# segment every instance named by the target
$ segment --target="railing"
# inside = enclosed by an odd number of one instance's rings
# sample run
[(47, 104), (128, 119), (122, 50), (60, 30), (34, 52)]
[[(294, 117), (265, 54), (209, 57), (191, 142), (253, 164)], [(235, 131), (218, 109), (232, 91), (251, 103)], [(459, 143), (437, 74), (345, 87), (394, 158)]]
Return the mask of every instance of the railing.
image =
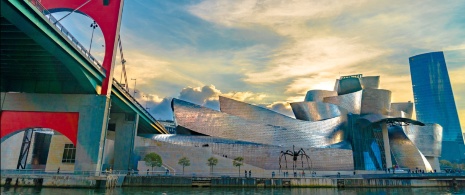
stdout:
[(5, 175), (73, 175), (92, 176), (96, 176), (105, 175), (101, 172), (93, 171), (59, 171), (61, 172), (55, 171), (46, 171), (42, 169), (2, 169), (0, 172), (2, 176)]
[(104, 68), (102, 66), (90, 53), (90, 52), (85, 49), (85, 47), (80, 44), (75, 37), (71, 35), (71, 34), (63, 25), (59, 23), (57, 19), (52, 16), (51, 12), (50, 12), (41, 4), (39, 0), (29, 0), (31, 3), (33, 5), (42, 13), (47, 22), (51, 24), (51, 26), (55, 27), (56, 30), (62, 33), (74, 47), (77, 50), (85, 57), (90, 61), (92, 65), (104, 73), (106, 72)]
[(389, 174), (359, 174), (353, 175), (349, 173), (345, 173), (340, 175), (327, 173), (323, 174), (319, 173), (314, 175), (309, 173), (303, 174), (298, 173), (295, 175), (290, 172), (286, 175), (275, 171), (275, 174), (268, 172), (261, 172), (248, 174), (245, 176), (244, 172), (239, 173), (237, 172), (190, 172), (186, 171), (185, 173), (179, 172), (153, 171), (119, 170), (87, 171), (45, 171), (42, 169), (6, 169), (4, 170), (0, 170), (2, 177), (6, 175), (66, 175), (89, 176), (125, 175), (140, 176), (149, 176), (172, 177), (181, 177), (204, 178), (238, 177), (265, 178), (364, 178), (368, 179), (385, 178), (428, 178), (465, 178), (465, 173), (461, 172), (449, 173), (417, 173), (419, 174), (411, 173)]
[(151, 119), (154, 121), (156, 121), (156, 119), (139, 103), (138, 102), (131, 94), (127, 91), (126, 90), (121, 84), (118, 83), (116, 79), (113, 79), (113, 86), (114, 86), (119, 89), (118, 90), (122, 92), (123, 95), (133, 103), (143, 112)]
[[(238, 172), (187, 172), (187, 170), (184, 174), (181, 172), (177, 172), (155, 171), (143, 171), (129, 170), (131, 171), (123, 170), (119, 170), (87, 171), (51, 171), (46, 171), (42, 169), (4, 169), (0, 171), (1, 176), (8, 175), (65, 175), (88, 176), (96, 176), (119, 175), (147, 176), (158, 176), (181, 177), (208, 178), (231, 177), (244, 177), (244, 175), (239, 175)], [(271, 177), (271, 174), (256, 173), (251, 175), (251, 177), (260, 178)], [(249, 177), (249, 175), (246, 176)]]

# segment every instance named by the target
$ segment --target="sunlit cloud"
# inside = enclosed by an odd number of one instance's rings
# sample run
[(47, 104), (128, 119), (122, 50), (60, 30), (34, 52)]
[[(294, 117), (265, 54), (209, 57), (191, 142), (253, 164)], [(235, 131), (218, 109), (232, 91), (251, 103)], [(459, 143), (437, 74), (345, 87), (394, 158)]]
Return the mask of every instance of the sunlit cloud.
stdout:
[[(223, 93), (213, 85), (207, 85), (200, 87), (186, 87), (181, 90), (176, 98), (213, 109), (218, 110), (220, 109), (219, 100), (219, 96), (223, 96), (248, 103), (258, 105), (283, 114), (293, 117), (293, 115), (289, 104), (285, 102), (275, 102), (267, 104), (262, 102), (266, 101), (267, 94), (256, 94), (248, 91), (242, 92), (231, 92)], [(162, 98), (156, 95), (139, 92), (135, 96), (138, 101), (149, 110), (149, 111), (155, 118), (163, 120), (172, 120), (173, 114), (171, 107), (171, 97)]]
[(284, 79), (299, 77), (312, 74), (317, 74), (321, 72), (332, 71), (339, 68), (343, 69), (348, 66), (363, 62), (364, 61), (378, 56), (383, 52), (368, 48), (367, 48), (354, 42), (334, 37), (327, 37), (329, 38), (320, 39), (300, 40), (298, 43), (294, 43), (285, 48), (280, 52), (275, 55), (275, 59), (269, 69), (264, 71), (248, 73), (245, 80), (250, 83), (272, 82), (280, 81)]
[(266, 106), (266, 108), (267, 108), (274, 111), (288, 116), (291, 117), (295, 118), (291, 107), (289, 103), (285, 102), (275, 102), (271, 104)]
[(259, 103), (259, 102), (264, 100), (267, 96), (266, 94), (261, 94), (263, 93), (258, 94), (248, 91), (244, 92), (230, 92), (222, 94), (222, 96), (223, 96), (234, 99), (240, 101), (246, 101), (252, 103)]

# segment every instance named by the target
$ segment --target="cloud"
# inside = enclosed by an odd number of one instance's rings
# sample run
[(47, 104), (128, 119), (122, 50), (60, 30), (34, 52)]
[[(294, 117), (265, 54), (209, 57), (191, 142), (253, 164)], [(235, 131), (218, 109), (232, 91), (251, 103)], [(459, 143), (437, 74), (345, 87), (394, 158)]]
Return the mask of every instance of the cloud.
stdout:
[(310, 88), (326, 87), (338, 77), (338, 71), (344, 74), (369, 73), (375, 75), (384, 74), (384, 78), (408, 75), (408, 57), (424, 52), (434, 51), (442, 49), (461, 49), (465, 43), (462, 35), (465, 27), (462, 21), (465, 17), (460, 12), (465, 8), (465, 4), (456, 1), (445, 3), (434, 1), (411, 2), (399, 1), (374, 2), (361, 0), (347, 1), (289, 1), (259, 0), (227, 1), (207, 0), (189, 7), (189, 11), (194, 15), (206, 21), (229, 28), (255, 29), (259, 26), (263, 26), (285, 38), (284, 42), (278, 46), (266, 57), (270, 59), (264, 64), (257, 65), (260, 69), (248, 69), (243, 80), (249, 84), (288, 82), (289, 86), (284, 89), (288, 95), (300, 94), (305, 90), (299, 79), (311, 77), (319, 81), (315, 84), (311, 84)]
[(246, 74), (245, 81), (250, 83), (275, 82), (286, 79), (328, 72), (334, 72), (335, 69), (344, 69), (344, 68), (376, 57), (382, 54), (383, 52), (360, 44), (355, 40), (348, 40), (336, 37), (325, 37), (327, 38), (309, 39), (302, 39), (295, 43), (290, 44), (279, 52), (275, 54), (274, 59), (268, 69), (258, 72), (251, 72)]
[[(206, 105), (207, 102), (214, 100), (218, 100), (218, 96), (222, 93), (212, 85), (208, 86), (198, 87), (187, 87), (181, 90), (179, 97), (179, 99), (191, 102), (195, 104), (202, 105), (202, 106)], [(212, 105), (211, 102), (210, 105)]]
[(262, 25), (277, 28), (307, 20), (311, 18), (318, 18), (320, 19), (332, 16), (337, 15), (349, 6), (355, 7), (362, 1), (343, 1), (343, 2), (334, 0), (326, 1), (291, 1), (293, 2), (276, 0), (240, 0), (236, 1), (220, 0), (207, 0), (192, 6), (188, 9), (191, 13), (205, 20), (229, 27), (247, 27), (255, 25)]
[(329, 73), (321, 72), (323, 73), (307, 76), (309, 77), (302, 77), (293, 79), (293, 81), (289, 84), (287, 89), (285, 90), (286, 94), (299, 95), (303, 95), (305, 96), (307, 91), (311, 89), (312, 90), (317, 90), (315, 89), (324, 90), (334, 90), (335, 80), (335, 78), (338, 78), (336, 74), (338, 73)]
[(305, 24), (309, 21), (338, 16), (346, 7), (358, 7), (362, 1), (346, 1), (342, 2), (332, 1), (294, 1), (290, 2), (274, 1), (210, 1), (206, 0), (194, 6), (189, 9), (193, 14), (205, 20), (229, 27), (246, 28), (255, 28), (255, 26), (265, 26), (282, 36), (287, 37), (286, 43), (274, 50), (275, 52), (269, 56), (270, 60), (264, 69), (252, 70), (245, 73), (244, 81), (251, 84), (275, 82), (311, 74), (316, 74), (327, 71), (333, 71), (336, 67), (340, 69), (381, 55), (384, 51), (362, 43), (360, 39), (356, 37), (348, 39), (335, 34), (329, 35), (322, 35), (319, 30), (315, 30)]
[(255, 93), (248, 91), (244, 92), (230, 92), (222, 94), (222, 96), (223, 96), (234, 99), (240, 101), (245, 101), (250, 102), (257, 103), (261, 101), (265, 98), (267, 97), (267, 95), (260, 93)]
[(171, 109), (171, 102), (172, 98), (168, 97), (162, 98), (156, 95), (144, 93), (143, 91), (138, 91), (135, 95), (136, 100), (138, 101), (140, 105), (144, 107), (155, 119), (160, 120), (173, 120), (173, 113)]
[(163, 98), (162, 101), (158, 102), (151, 102), (150, 104), (146, 105), (150, 108), (149, 111), (153, 117), (159, 120), (173, 120), (173, 113), (171, 107), (171, 102), (172, 98)]
[[(220, 109), (219, 100), (219, 95), (253, 104), (256, 104), (289, 116), (293, 116), (291, 109), (289, 104), (282, 102), (276, 102), (269, 104), (263, 104), (262, 102), (266, 100), (267, 95), (262, 93), (257, 94), (249, 91), (241, 92), (231, 92), (223, 93), (213, 85), (206, 85), (202, 87), (186, 87), (181, 90), (177, 98), (183, 100), (213, 109), (218, 110)], [(159, 96), (147, 94), (142, 92), (136, 93), (136, 97), (141, 104), (146, 106), (151, 114), (157, 119), (166, 120), (173, 120), (173, 114), (171, 108), (171, 97), (160, 98)]]
[(294, 113), (293, 115), (292, 109), (289, 103), (285, 102), (275, 102), (265, 107), (276, 112), (286, 115), (290, 117), (295, 118)]

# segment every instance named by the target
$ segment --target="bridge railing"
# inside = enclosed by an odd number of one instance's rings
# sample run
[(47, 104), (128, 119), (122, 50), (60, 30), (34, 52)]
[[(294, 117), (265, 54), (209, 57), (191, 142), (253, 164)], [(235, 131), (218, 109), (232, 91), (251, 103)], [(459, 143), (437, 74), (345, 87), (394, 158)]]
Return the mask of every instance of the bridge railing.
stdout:
[(58, 31), (62, 33), (75, 48), (77, 50), (90, 61), (92, 65), (104, 73), (106, 72), (106, 71), (98, 61), (91, 55), (89, 51), (85, 49), (85, 47), (81, 44), (79, 42), (58, 20), (54, 17), (53, 16), (50, 11), (49, 11), (41, 4), (39, 0), (29, 0), (33, 6), (34, 5), (45, 17), (44, 18)]
[(143, 112), (151, 119), (155, 122), (156, 122), (156, 120), (141, 104), (131, 95), (130, 94), (117, 80), (113, 79), (113, 86), (114, 86), (120, 91), (121, 91), (124, 96), (131, 101)]
[(46, 171), (42, 169), (2, 169), (0, 172), (2, 176), (7, 175), (73, 175), (92, 176), (96, 176), (103, 175), (103, 172), (99, 171)]
[(450, 178), (465, 178), (465, 173), (461, 172), (449, 173), (442, 172), (438, 173), (419, 173), (381, 174), (361, 174), (353, 175), (350, 173), (345, 173), (340, 175), (333, 173), (319, 173), (314, 175), (309, 172), (305, 174), (298, 173), (294, 174), (290, 172), (286, 175), (281, 172), (269, 172), (271, 171), (259, 172), (247, 173), (247, 175), (243, 172), (200, 172), (192, 172), (188, 171), (184, 172), (176, 172), (141, 170), (113, 170), (91, 171), (60, 171), (56, 170), (50, 171), (46, 171), (42, 169), (1, 169), (0, 173), (3, 177), (7, 175), (68, 175), (91, 176), (122, 175), (145, 176), (159, 176), (182, 177), (205, 178), (239, 177), (266, 178), (353, 178), (376, 179), (390, 178), (391, 179), (402, 179), (409, 178), (413, 179)]

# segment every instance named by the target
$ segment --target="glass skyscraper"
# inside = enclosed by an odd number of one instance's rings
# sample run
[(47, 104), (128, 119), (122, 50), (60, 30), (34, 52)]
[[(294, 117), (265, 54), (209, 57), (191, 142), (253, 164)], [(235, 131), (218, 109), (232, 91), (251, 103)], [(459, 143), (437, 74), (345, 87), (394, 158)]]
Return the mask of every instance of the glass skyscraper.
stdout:
[(439, 123), (443, 128), (442, 159), (453, 160), (458, 160), (464, 158), (464, 142), (452, 89), (443, 52), (434, 52), (417, 55), (409, 58), (411, 76), (417, 120), (427, 123)]

